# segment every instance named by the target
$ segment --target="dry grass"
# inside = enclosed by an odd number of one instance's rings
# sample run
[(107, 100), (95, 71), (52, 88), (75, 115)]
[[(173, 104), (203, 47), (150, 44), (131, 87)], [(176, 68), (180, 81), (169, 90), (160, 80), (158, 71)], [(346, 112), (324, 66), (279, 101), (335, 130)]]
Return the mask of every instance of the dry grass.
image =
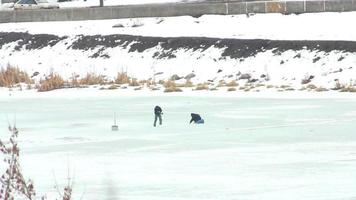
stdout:
[(349, 87), (345, 87), (340, 90), (340, 92), (356, 92), (356, 88), (352, 86), (347, 86)]
[(196, 90), (209, 90), (209, 88), (208, 84), (204, 83), (200, 84), (198, 84), (195, 89)]
[(26, 72), (22, 71), (17, 67), (13, 67), (9, 65), (4, 69), (4, 68), (1, 69), (0, 74), (0, 86), (3, 87), (13, 87), (14, 85), (19, 83), (32, 84), (33, 82), (30, 78)]
[(233, 80), (225, 85), (228, 87), (234, 87), (238, 86), (238, 83), (234, 80)]
[(71, 78), (70, 79), (69, 84), (70, 82), (71, 87), (80, 87), (80, 84), (78, 79), (79, 75), (73, 74)]
[(329, 91), (328, 90), (328, 89), (321, 87), (319, 87), (314, 90), (317, 92)]
[(226, 86), (226, 82), (224, 80), (220, 80), (217, 86), (218, 87), (222, 87)]
[(162, 85), (166, 88), (170, 88), (177, 87), (176, 83), (173, 81), (169, 80), (167, 81), (163, 81)]
[(193, 85), (192, 81), (189, 80), (189, 78), (187, 81), (186, 79), (186, 82), (182, 84), (177, 84), (178, 87), (194, 87), (194, 83)]
[(52, 73), (44, 80), (42, 80), (41, 79), (40, 84), (38, 87), (38, 91), (41, 92), (53, 90), (63, 88), (65, 82), (64, 81), (60, 75)]
[(106, 76), (101, 75), (97, 75), (93, 73), (88, 73), (85, 77), (79, 80), (79, 84), (82, 85), (103, 85), (109, 82), (107, 80), (105, 77)]
[(231, 87), (226, 90), (228, 91), (236, 91), (236, 88), (232, 87)]
[(115, 83), (120, 84), (130, 84), (130, 78), (127, 74), (126, 72), (119, 72), (117, 75), (116, 80), (115, 78)]
[(182, 92), (182, 90), (181, 89), (177, 87), (176, 83), (173, 81), (169, 80), (165, 82), (164, 81), (163, 85), (165, 88), (164, 92)]

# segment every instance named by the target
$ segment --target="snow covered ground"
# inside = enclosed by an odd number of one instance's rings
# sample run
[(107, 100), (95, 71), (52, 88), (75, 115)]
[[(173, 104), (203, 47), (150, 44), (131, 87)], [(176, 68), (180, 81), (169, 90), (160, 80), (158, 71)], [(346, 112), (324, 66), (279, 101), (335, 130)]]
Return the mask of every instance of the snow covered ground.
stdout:
[[(156, 96), (147, 97), (133, 96), (116, 96), (84, 97), (77, 95), (52, 98), (22, 98), (4, 97), (0, 98), (0, 111), (4, 120), (0, 120), (0, 138), (6, 138), (6, 116), (12, 121), (15, 114), (20, 131), (21, 159), (25, 175), (34, 179), (38, 194), (46, 193), (50, 196), (56, 193), (53, 187), (56, 179), (61, 187), (66, 181), (68, 167), (75, 180), (74, 192), (76, 199), (97, 200), (124, 200), (219, 199), (223, 200), (228, 199), (319, 200), (355, 199), (356, 138), (354, 133), (356, 108), (355, 99), (297, 99), (243, 98)], [(161, 105), (164, 111), (162, 127), (153, 128), (153, 107), (157, 104)], [(205, 125), (189, 125), (190, 112), (199, 112), (206, 121)], [(119, 132), (111, 132), (112, 118), (114, 110), (118, 115)], [(61, 94), (59, 90), (51, 93)]]
[(156, 80), (168, 80), (173, 74), (183, 78), (192, 73), (196, 76), (191, 80), (195, 83), (211, 82), (216, 85), (222, 80), (236, 80), (242, 85), (249, 83), (283, 86), (288, 85), (296, 89), (304, 87), (302, 83), (306, 78), (311, 84), (328, 89), (334, 88), (337, 83), (344, 85), (351, 85), (355, 84), (356, 70), (355, 64), (356, 38), (350, 25), (349, 20), (356, 17), (356, 12), (345, 13), (320, 13), (297, 15), (268, 14), (249, 16), (213, 16), (209, 15), (198, 18), (188, 17), (152, 18), (70, 22), (51, 22), (0, 24), (0, 66), (5, 67), (9, 64), (16, 66), (27, 71), (30, 75), (36, 72), (40, 73), (36, 78), (43, 78), (52, 72), (58, 73), (67, 79), (75, 75), (83, 77), (87, 73), (94, 73), (104, 75), (112, 79), (116, 76), (117, 72), (126, 71), (130, 76), (140, 79), (148, 79), (155, 76)]

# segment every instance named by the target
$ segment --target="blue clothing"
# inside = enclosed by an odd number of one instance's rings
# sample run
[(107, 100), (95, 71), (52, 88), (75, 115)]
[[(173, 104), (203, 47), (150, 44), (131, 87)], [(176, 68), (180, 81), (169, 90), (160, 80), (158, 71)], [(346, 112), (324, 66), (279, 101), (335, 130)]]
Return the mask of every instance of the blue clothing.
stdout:
[(200, 120), (194, 123), (198, 124), (204, 124), (204, 119), (200, 119)]

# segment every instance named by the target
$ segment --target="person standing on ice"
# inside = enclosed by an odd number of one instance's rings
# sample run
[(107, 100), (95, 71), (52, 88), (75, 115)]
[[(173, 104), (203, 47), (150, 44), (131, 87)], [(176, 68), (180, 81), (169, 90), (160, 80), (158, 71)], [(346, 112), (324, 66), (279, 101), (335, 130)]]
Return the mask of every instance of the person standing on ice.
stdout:
[(155, 118), (154, 123), (154, 127), (156, 127), (156, 124), (158, 118), (159, 120), (159, 124), (162, 125), (162, 115), (163, 113), (161, 107), (157, 106), (155, 106), (154, 110)]
[(194, 121), (195, 124), (204, 124), (204, 118), (203, 120), (199, 114), (191, 113), (191, 118), (190, 123), (192, 123)]

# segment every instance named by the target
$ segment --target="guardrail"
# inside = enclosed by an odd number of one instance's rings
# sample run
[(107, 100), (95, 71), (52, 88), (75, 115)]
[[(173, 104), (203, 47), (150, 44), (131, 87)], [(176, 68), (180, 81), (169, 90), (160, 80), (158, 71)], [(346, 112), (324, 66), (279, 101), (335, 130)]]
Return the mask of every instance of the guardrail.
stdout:
[(52, 9), (1, 11), (0, 12), (0, 23), (19, 22), (59, 21), (97, 20), (106, 19), (134, 18), (143, 17), (160, 17), (181, 16), (185, 15), (192, 16), (200, 16), (206, 14), (228, 15), (237, 14), (260, 13), (281, 13), (285, 14), (298, 13), (327, 12), (335, 12), (356, 11), (356, 0), (324, 0), (284, 1), (275, 0), (267, 1), (246, 1), (248, 2), (232, 1), (216, 2), (212, 0), (207, 2), (183, 3), (149, 4), (141, 5), (112, 6), (102, 7), (80, 8)]

